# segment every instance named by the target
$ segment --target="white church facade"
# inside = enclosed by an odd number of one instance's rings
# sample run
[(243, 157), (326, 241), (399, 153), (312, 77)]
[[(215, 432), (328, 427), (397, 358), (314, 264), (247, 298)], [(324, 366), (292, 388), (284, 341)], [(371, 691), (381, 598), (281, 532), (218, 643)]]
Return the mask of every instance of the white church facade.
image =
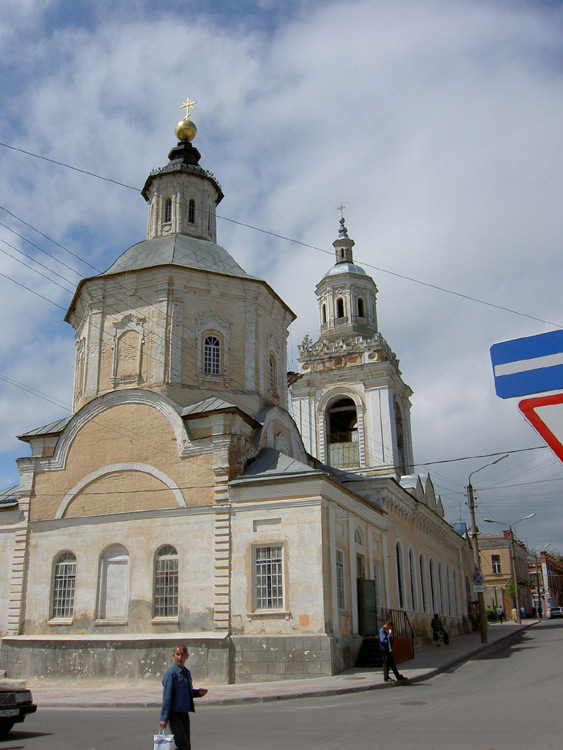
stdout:
[(431, 613), (441, 612), (453, 636), (467, 627), (468, 544), (447, 523), (429, 477), (414, 475), (410, 422), (410, 389), (402, 380), (395, 356), (377, 330), (375, 283), (354, 261), (343, 219), (335, 246), (337, 263), (318, 285), (321, 339), (301, 349), (300, 371), (292, 386), (291, 415), (288, 410), (286, 340), (294, 313), (265, 281), (247, 274), (216, 240), (216, 207), (224, 195), (215, 177), (199, 165), (200, 155), (192, 143), (197, 128), (186, 116), (176, 129), (178, 140), (166, 166), (151, 173), (142, 192), (148, 205), (147, 238), (126, 250), (106, 272), (80, 281), (66, 317), (75, 330), (76, 360), (72, 416), (19, 436), (32, 455), (18, 459), (19, 485), (0, 492), (0, 561), (6, 573), (0, 582), (0, 667), (10, 677), (65, 679), (117, 677), (161, 680), (173, 643), (189, 642), (193, 675), (211, 682), (258, 681), (332, 674), (354, 664), (363, 637), (372, 633), (390, 609), (405, 614), (418, 640), (428, 637)]

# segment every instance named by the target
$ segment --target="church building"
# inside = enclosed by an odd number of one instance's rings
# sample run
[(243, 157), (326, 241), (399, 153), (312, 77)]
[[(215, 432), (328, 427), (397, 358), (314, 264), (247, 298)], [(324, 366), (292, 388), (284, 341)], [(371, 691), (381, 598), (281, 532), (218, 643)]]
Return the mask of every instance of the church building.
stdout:
[(114, 677), (160, 681), (176, 642), (189, 643), (194, 678), (218, 683), (286, 679), (332, 674), (353, 665), (364, 636), (373, 635), (390, 609), (404, 615), (418, 640), (427, 638), (433, 611), (442, 613), (453, 636), (463, 631), (467, 605), (468, 543), (449, 527), (428, 475), (414, 475), (410, 423), (410, 390), (402, 379), (397, 359), (377, 329), (375, 283), (352, 259), (352, 242), (341, 217), (335, 264), (317, 285), (321, 338), (301, 348), (300, 371), (291, 387), (292, 405), (289, 413), (286, 348), (293, 311), (264, 280), (249, 275), (216, 240), (216, 207), (224, 196), (216, 177), (201, 166), (188, 100), (167, 165), (150, 173), (142, 192), (148, 206), (147, 238), (129, 247), (104, 273), (80, 281), (65, 318), (75, 330), (76, 356), (72, 415), (19, 436), (29, 447), (30, 456), (18, 459), (19, 485), (0, 492), (0, 562), (5, 573), (0, 582), (0, 666), (9, 677), (62, 679)]

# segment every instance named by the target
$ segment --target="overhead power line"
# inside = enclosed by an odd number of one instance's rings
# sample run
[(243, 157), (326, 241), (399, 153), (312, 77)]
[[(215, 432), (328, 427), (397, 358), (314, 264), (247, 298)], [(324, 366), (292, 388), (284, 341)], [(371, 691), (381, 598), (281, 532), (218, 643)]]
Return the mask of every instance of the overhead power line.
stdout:
[[(501, 305), (463, 293), (459, 292), (374, 265), (360, 259), (360, 263), (371, 269), (438, 291), (486, 306), (559, 328), (563, 328), (563, 324), (551, 321)], [(16, 147), (0, 141), (0, 146), (35, 158), (40, 159), (71, 170), (129, 189), (141, 192), (140, 188), (128, 184), (93, 172)], [(332, 251), (252, 225), (217, 214), (217, 218), (278, 239), (327, 254), (332, 256)]]

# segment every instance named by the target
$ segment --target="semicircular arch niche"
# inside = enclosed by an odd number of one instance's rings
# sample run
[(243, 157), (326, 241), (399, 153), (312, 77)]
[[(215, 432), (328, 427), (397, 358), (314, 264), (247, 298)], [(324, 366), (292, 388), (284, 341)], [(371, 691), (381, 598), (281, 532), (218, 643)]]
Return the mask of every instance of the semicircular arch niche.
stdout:
[(57, 510), (55, 518), (92, 516), (167, 508), (187, 507), (180, 489), (172, 479), (154, 467), (146, 465), (130, 463), (123, 463), (103, 467), (79, 481), (67, 494)]
[(129, 590), (129, 552), (122, 544), (113, 544), (106, 548), (100, 558), (99, 569), (98, 608), (98, 620), (121, 621), (128, 619)]

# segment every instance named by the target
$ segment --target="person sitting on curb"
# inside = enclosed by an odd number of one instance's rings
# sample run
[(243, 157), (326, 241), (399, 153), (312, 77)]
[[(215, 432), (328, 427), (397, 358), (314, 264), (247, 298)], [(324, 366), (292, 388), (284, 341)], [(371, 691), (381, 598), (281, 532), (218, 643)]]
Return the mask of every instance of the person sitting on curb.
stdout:
[(380, 630), (379, 637), (379, 645), (383, 660), (383, 673), (384, 681), (386, 682), (390, 681), (389, 670), (391, 669), (397, 680), (402, 681), (406, 680), (408, 678), (398, 672), (392, 651), (393, 638), (392, 623), (389, 621), (384, 624)]

